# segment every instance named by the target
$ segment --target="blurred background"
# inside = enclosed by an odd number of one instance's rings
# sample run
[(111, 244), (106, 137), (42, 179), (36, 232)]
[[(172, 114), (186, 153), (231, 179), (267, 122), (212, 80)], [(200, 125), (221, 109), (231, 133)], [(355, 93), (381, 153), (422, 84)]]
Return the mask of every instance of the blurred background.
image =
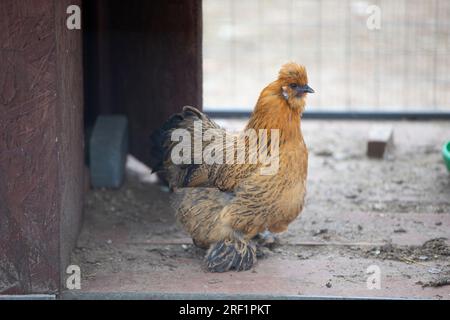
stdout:
[[(306, 65), (310, 83), (317, 93), (309, 96), (309, 111), (327, 110), (338, 111), (450, 111), (450, 1), (442, 0), (385, 0), (381, 1), (331, 0), (281, 0), (277, 1), (263, 0), (203, 0), (203, 59), (204, 109), (208, 111), (227, 110), (252, 110), (262, 88), (275, 79), (281, 64), (291, 60)], [(380, 28), (371, 30), (366, 24), (373, 12), (368, 8), (373, 5), (380, 9)]]

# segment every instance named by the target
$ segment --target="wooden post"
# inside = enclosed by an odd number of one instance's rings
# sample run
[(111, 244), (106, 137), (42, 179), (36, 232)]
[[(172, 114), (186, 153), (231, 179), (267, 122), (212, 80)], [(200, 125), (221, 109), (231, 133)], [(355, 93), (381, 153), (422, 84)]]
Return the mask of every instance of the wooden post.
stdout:
[(82, 207), (83, 185), (83, 134), (82, 117), (83, 103), (81, 31), (66, 29), (67, 7), (71, 5), (81, 5), (81, 0), (53, 0), (31, 1), (1, 0), (0, 5), (0, 217), (0, 294), (55, 293), (60, 289), (65, 269), (80, 226)]

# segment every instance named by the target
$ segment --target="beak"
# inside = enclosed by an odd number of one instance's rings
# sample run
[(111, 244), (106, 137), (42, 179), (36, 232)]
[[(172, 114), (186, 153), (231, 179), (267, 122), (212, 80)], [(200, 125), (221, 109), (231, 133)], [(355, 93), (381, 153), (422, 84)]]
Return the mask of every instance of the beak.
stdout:
[(297, 87), (297, 91), (300, 93), (313, 93), (315, 92), (312, 88), (307, 85), (303, 85), (305, 86), (301, 86)]

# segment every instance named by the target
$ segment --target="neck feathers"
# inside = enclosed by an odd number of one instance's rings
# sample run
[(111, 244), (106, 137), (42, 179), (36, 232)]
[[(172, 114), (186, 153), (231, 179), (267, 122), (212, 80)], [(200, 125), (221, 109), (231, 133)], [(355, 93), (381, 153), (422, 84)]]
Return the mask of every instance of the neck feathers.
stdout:
[(281, 95), (281, 87), (277, 80), (265, 88), (262, 92), (259, 98), (253, 113), (247, 125), (246, 129), (253, 129), (257, 130), (262, 129), (280, 129), (280, 143), (285, 143), (289, 141), (301, 139), (300, 124), (301, 113), (304, 107), (304, 100), (293, 97), (287, 99)]

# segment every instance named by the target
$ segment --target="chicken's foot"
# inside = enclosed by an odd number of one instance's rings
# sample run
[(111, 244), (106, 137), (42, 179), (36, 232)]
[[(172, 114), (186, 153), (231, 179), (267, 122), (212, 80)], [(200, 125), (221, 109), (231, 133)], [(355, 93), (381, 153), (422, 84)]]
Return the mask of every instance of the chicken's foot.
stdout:
[(207, 270), (211, 272), (225, 272), (230, 270), (241, 271), (249, 270), (253, 266), (256, 261), (256, 248), (253, 242), (246, 242), (242, 240), (223, 240), (211, 245), (205, 257), (205, 262)]
[(278, 245), (280, 241), (278, 236), (270, 231), (267, 230), (263, 232), (258, 234), (254, 239), (256, 242), (258, 247), (267, 247), (271, 249), (277, 245)]

